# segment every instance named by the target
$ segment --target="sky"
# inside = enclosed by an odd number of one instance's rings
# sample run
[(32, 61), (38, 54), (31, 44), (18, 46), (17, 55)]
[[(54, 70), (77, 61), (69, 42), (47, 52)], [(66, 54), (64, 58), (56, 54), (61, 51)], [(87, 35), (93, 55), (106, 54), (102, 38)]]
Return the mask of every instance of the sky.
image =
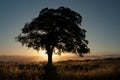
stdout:
[(32, 19), (38, 16), (41, 9), (48, 7), (49, 8), (55, 8), (55, 9), (61, 6), (64, 6), (69, 8), (78, 13), (83, 17), (82, 26), (86, 31), (87, 29), (86, 38), (89, 42), (89, 45), (88, 45), (91, 50), (90, 54), (95, 55), (104, 55), (109, 54), (116, 55), (120, 54), (120, 0), (0, 0), (0, 55), (33, 55), (38, 53), (35, 50), (26, 48), (27, 47), (22, 47), (21, 44), (15, 41), (15, 37), (22, 32), (21, 31), (21, 30), (24, 26), (26, 22), (28, 22), (32, 21)]

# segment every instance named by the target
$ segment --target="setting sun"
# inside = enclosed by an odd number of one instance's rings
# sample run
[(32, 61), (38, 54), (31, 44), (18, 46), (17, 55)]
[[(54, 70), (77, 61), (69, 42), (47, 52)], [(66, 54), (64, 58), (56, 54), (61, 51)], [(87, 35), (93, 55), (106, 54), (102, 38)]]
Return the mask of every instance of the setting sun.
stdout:
[[(46, 62), (48, 58), (48, 55), (47, 55), (45, 50), (40, 50), (38, 54), (39, 54), (39, 56), (43, 57)], [(53, 58), (53, 62), (54, 62), (58, 61), (60, 56), (56, 54), (53, 53), (52, 58)]]

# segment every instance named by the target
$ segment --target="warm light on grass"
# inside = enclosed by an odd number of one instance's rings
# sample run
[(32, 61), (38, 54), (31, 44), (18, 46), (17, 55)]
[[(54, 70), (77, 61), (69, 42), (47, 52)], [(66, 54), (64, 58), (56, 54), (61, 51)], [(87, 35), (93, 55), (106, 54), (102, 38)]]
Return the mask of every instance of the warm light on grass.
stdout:
[[(58, 80), (120, 80), (119, 78), (120, 70), (120, 59), (113, 59), (109, 60), (96, 60), (80, 61), (66, 61), (62, 62), (54, 63), (54, 65), (56, 68), (56, 72), (55, 72), (58, 78)], [(30, 63), (22, 63), (6, 62), (8, 63), (4, 62), (1, 62), (0, 65), (0, 79), (3, 80), (3, 79), (6, 80), (27, 80), (25, 79), (30, 80), (43, 80), (43, 78), (44, 74), (48, 74), (44, 68), (45, 62), (38, 63), (34, 62)], [(54, 72), (51, 71), (50, 74), (54, 73)], [(21, 74), (22, 76), (22, 77), (20, 76)], [(48, 78), (47, 80), (49, 80)]]

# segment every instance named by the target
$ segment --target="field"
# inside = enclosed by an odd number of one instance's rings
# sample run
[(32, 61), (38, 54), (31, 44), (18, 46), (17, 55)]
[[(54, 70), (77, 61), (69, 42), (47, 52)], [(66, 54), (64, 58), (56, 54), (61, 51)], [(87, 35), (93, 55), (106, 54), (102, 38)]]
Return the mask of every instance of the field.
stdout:
[(71, 61), (73, 60), (58, 62), (54, 63), (54, 66), (50, 68), (51, 67), (46, 67), (46, 62), (34, 62), (26, 63), (8, 62), (0, 62), (0, 80), (120, 80), (120, 58), (116, 59), (111, 59), (97, 60), (93, 60), (75, 61)]

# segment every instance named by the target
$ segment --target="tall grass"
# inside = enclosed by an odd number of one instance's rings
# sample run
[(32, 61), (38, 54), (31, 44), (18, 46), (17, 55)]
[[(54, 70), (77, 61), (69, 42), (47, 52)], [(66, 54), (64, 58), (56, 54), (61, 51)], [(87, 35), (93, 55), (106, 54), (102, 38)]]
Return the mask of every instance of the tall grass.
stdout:
[[(51, 80), (50, 77), (57, 77), (51, 79), (58, 80), (120, 80), (119, 78), (120, 74), (120, 60), (118, 59), (115, 60), (99, 60), (77, 61), (65, 61), (54, 63), (55, 70), (53, 71), (47, 71), (47, 73), (44, 67), (44, 66), (46, 63), (45, 62), (37, 63), (26, 63), (4, 62), (0, 62), (0, 80)], [(47, 75), (48, 77), (49, 78), (45, 78)], [(49, 74), (51, 76), (48, 76)]]

